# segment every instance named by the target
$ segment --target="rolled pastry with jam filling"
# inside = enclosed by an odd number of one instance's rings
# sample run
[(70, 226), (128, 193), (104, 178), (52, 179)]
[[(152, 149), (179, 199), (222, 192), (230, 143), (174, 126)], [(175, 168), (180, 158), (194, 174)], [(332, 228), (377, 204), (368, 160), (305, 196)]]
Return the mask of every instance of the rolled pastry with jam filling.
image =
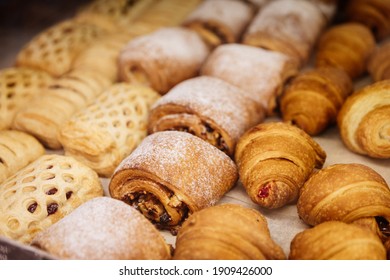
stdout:
[(209, 50), (206, 44), (196, 32), (183, 27), (162, 28), (152, 33), (137, 37), (131, 40), (123, 49), (119, 57), (119, 70), (120, 80), (127, 82), (149, 86), (161, 94), (164, 94), (175, 85), (183, 80), (188, 79), (197, 75), (201, 66), (209, 53)]
[(165, 131), (152, 134), (146, 137), (141, 143), (118, 167), (112, 177), (109, 186), (109, 191), (112, 197), (123, 201), (134, 207), (158, 227), (162, 229), (170, 229), (174, 234), (187, 217), (198, 210), (214, 205), (226, 192), (230, 190), (237, 180), (237, 168), (233, 161), (224, 153), (200, 138), (185, 132), (175, 131)]
[(205, 1), (201, 4), (187, 17), (183, 23), (183, 25), (197, 32), (212, 49), (222, 44), (238, 42), (244, 30), (252, 18), (253, 14), (252, 8), (246, 3), (240, 1), (208, 0), (210, 1)]
[(264, 111), (260, 105), (259, 107), (249, 94), (219, 79), (205, 76), (202, 76), (184, 81), (177, 85), (153, 105), (150, 115), (148, 125), (148, 130), (150, 134), (158, 131), (173, 130), (185, 131), (197, 136), (213, 145), (230, 156), (233, 156), (236, 143), (241, 135), (248, 129), (254, 125), (260, 123), (264, 117)]
[(390, 42), (386, 42), (376, 48), (376, 49), (372, 54), (369, 59), (368, 64), (368, 71), (371, 77), (375, 82), (383, 80), (390, 79)]
[(204, 209), (193, 214), (184, 222), (177, 235), (175, 250), (173, 258), (177, 260), (195, 260), (199, 259), (208, 260), (276, 260), (287, 259), (280, 246), (271, 238), (267, 221), (261, 213), (254, 209), (247, 208), (237, 204), (221, 204)]

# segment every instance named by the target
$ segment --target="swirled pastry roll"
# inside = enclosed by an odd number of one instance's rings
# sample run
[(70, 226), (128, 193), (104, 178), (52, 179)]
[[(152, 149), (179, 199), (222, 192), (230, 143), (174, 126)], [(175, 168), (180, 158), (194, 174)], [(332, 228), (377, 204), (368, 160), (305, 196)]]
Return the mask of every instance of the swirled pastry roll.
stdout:
[(299, 233), (295, 236), (291, 243), (289, 259), (298, 260), (386, 260), (386, 251), (380, 239), (374, 234), (358, 226), (336, 221), (328, 221)]
[(139, 210), (145, 216), (160, 228), (168, 228), (174, 233), (189, 215), (201, 209), (214, 205), (235, 183), (237, 179), (237, 170), (233, 161), (224, 153), (203, 140), (186, 132), (172, 131), (166, 131), (155, 133), (146, 137), (136, 149), (119, 165), (111, 179), (109, 186), (109, 190), (112, 197), (126, 202)]
[(324, 131), (327, 127), (335, 122), (339, 111), (346, 98), (352, 91), (352, 82), (349, 76), (343, 71), (339, 69), (330, 67), (323, 67), (309, 70), (301, 73), (295, 77), (285, 89), (280, 101), (280, 109), (284, 121), (289, 122), (301, 128), (310, 135), (316, 135)]
[(267, 208), (278, 208), (296, 200), (300, 189), (311, 174), (315, 168), (321, 168), (325, 162), (326, 154), (320, 146), (307, 134), (302, 130), (290, 124), (281, 122), (263, 123), (256, 126), (247, 131), (240, 139), (236, 147), (235, 160), (239, 169), (239, 175), (245, 189), (252, 201), (261, 206)]
[(9, 178), (0, 185), (0, 235), (5, 236), (23, 243), (30, 243), (36, 234), (45, 229), (62, 218), (83, 203), (92, 198), (103, 195), (103, 189), (100, 181), (96, 173), (86, 166), (69, 157), (54, 154), (52, 155), (44, 155), (39, 158)]
[(368, 63), (368, 71), (371, 77), (374, 81), (379, 81), (383, 80), (390, 79), (390, 42), (387, 42), (377, 47), (370, 57)]
[(371, 31), (365, 26), (359, 23), (344, 23), (331, 27), (322, 34), (317, 45), (317, 51), (315, 59), (315, 63), (316, 67), (320, 67), (329, 66), (339, 68), (343, 70), (353, 79), (360, 77), (366, 70), (368, 58), (375, 49), (375, 39)]
[(242, 33), (252, 18), (253, 14), (252, 8), (246, 3), (238, 1), (210, 0), (202, 3), (185, 19), (183, 25), (197, 32), (212, 49), (222, 44), (238, 42)]
[(41, 94), (39, 93), (47, 87), (52, 80), (51, 76), (45, 72), (39, 70), (35, 70), (23, 67), (14, 67), (12, 68), (7, 68), (0, 70), (0, 130), (10, 128), (16, 113), (24, 107), (34, 97)]
[(56, 258), (63, 259), (115, 260), (132, 259), (139, 260), (143, 259), (160, 260), (171, 258), (170, 248), (166, 243), (162, 235), (152, 224), (135, 209), (118, 200), (106, 197), (97, 197), (86, 202), (71, 213), (45, 230), (39, 233), (32, 241), (32, 245), (48, 252)]
[(356, 92), (347, 98), (340, 111), (338, 117), (338, 124), (341, 138), (346, 146), (353, 152), (376, 158), (390, 158), (390, 80), (384, 80), (367, 86)]
[(64, 149), (66, 155), (71, 156), (95, 170), (100, 175), (107, 177), (111, 176), (115, 169), (124, 158), (129, 155), (134, 148), (140, 143), (147, 133), (147, 121), (151, 105), (161, 96), (158, 93), (147, 87), (121, 83), (113, 85), (101, 94), (95, 102), (74, 116), (63, 126), (59, 132), (58, 138)]
[(236, 143), (241, 135), (252, 126), (261, 122), (264, 116), (263, 108), (257, 105), (255, 101), (245, 92), (219, 79), (205, 76), (202, 76), (184, 81), (177, 85), (153, 105), (148, 124), (148, 130), (150, 134), (158, 131), (173, 130), (185, 131), (197, 136), (215, 146), (230, 156), (233, 156)]
[(254, 260), (258, 259), (269, 260), (276, 260), (285, 259), (286, 257), (281, 247), (272, 240), (265, 217), (258, 211), (235, 204), (222, 204), (204, 209), (191, 215), (183, 224), (178, 233), (176, 240), (176, 246), (173, 258), (178, 260), (181, 259), (194, 260), (198, 259), (219, 260)]
[(251, 96), (257, 103), (263, 107), (267, 114), (272, 114), (276, 106), (277, 97), (281, 94), (285, 81), (294, 75), (298, 72), (298, 67), (296, 63), (286, 55), (276, 52), (270, 51), (255, 47), (238, 44), (226, 44), (218, 47), (212, 52), (203, 65), (200, 74), (219, 78), (251, 94)]
[(265, 7), (260, 10), (251, 22), (241, 41), (245, 44), (283, 53), (295, 59), (301, 66), (306, 63), (317, 38), (324, 27), (326, 23), (326, 19), (320, 10), (316, 5), (309, 1), (275, 0), (277, 1), (270, 1)]
[(38, 158), (45, 153), (43, 146), (33, 137), (23, 132), (10, 130), (4, 130), (0, 132), (0, 184), (4, 181), (9, 177)]
[(196, 76), (202, 64), (209, 53), (208, 47), (196, 32), (182, 27), (172, 27), (168, 28), (162, 28), (152, 33), (134, 38), (125, 46), (120, 55), (119, 60), (119, 68), (120, 80), (128, 82), (150, 86), (159, 93), (164, 94), (171, 88), (178, 83), (186, 79)]

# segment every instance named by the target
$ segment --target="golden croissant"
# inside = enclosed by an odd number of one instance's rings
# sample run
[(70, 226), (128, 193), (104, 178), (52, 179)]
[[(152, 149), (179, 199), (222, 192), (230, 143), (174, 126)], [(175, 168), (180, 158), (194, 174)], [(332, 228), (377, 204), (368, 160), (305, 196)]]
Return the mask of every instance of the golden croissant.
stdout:
[(368, 71), (374, 81), (379, 81), (383, 80), (390, 79), (390, 42), (386, 42), (378, 47), (377, 48), (372, 54), (369, 59), (368, 64)]

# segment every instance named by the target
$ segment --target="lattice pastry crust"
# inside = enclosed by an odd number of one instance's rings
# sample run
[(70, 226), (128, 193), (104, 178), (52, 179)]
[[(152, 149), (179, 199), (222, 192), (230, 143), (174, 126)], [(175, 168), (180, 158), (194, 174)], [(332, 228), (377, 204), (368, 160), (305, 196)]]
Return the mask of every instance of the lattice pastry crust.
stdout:
[(24, 243), (29, 243), (37, 233), (47, 228), (88, 200), (103, 195), (103, 189), (100, 181), (97, 175), (94, 171), (70, 157), (54, 155), (44, 155), (32, 163), (21, 170), (2, 184), (0, 186), (0, 234)]

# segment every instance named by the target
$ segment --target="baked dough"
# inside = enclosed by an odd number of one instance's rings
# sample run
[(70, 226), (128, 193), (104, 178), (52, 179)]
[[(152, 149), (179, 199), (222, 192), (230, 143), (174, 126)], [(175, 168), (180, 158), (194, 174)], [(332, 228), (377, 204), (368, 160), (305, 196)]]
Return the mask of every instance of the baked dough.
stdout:
[(32, 245), (48, 252), (57, 258), (63, 259), (106, 260), (123, 260), (127, 259), (142, 260), (146, 259), (155, 260), (163, 260), (171, 258), (171, 251), (160, 232), (144, 217), (136, 210), (122, 202), (108, 197), (97, 197), (86, 202), (60, 221), (41, 232), (32, 240)]
[(371, 77), (375, 82), (383, 80), (390, 79), (390, 42), (386, 42), (381, 45), (379, 45), (369, 58), (368, 65), (368, 71)]

